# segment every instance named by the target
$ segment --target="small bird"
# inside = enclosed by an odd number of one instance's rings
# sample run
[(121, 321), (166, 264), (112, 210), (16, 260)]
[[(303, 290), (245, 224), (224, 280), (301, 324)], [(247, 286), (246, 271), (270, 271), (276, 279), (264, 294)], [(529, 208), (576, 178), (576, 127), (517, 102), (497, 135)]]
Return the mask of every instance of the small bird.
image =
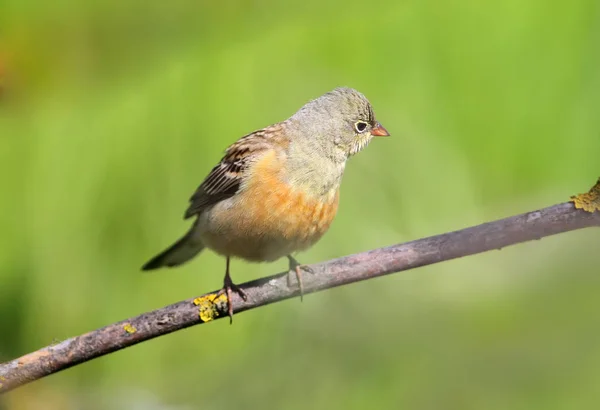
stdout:
[(301, 270), (311, 271), (292, 258), (292, 253), (305, 250), (315, 244), (327, 231), (337, 212), (341, 179), (348, 159), (366, 147), (374, 136), (389, 136), (388, 132), (376, 119), (371, 105), (364, 95), (352, 88), (337, 88), (307, 103), (288, 119), (248, 134), (227, 148), (221, 161), (216, 165), (191, 197), (185, 218), (196, 218), (190, 230), (173, 245), (146, 263), (142, 269), (147, 270), (181, 265), (194, 257), (206, 247), (226, 258), (224, 284), (220, 294), (226, 293), (230, 322), (233, 316), (231, 298), (233, 290), (246, 301), (246, 293), (232, 281), (230, 274), (230, 258), (235, 257), (254, 262), (270, 262), (285, 256), (289, 259), (290, 272), (295, 272), (302, 297), (303, 291)]

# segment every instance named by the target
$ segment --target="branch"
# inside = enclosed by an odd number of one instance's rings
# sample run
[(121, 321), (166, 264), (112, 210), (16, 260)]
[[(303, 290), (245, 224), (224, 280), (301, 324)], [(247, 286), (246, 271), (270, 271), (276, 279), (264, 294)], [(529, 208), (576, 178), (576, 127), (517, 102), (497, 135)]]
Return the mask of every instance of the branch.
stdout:
[[(304, 285), (305, 293), (315, 292), (351, 283), (504, 247), (564, 232), (600, 225), (600, 205), (600, 180), (589, 193), (573, 197), (570, 202), (456, 231), (348, 256), (310, 266), (315, 274), (304, 275)], [(225, 296), (212, 292), (194, 299), (188, 299), (163, 308), (134, 317), (49, 346), (0, 365), (0, 393), (2, 393), (70, 367), (153, 338), (191, 326), (227, 317), (227, 305)], [(287, 285), (287, 271), (276, 275), (241, 284), (248, 297), (245, 302), (234, 292), (232, 304), (235, 314), (299, 295), (297, 284)]]

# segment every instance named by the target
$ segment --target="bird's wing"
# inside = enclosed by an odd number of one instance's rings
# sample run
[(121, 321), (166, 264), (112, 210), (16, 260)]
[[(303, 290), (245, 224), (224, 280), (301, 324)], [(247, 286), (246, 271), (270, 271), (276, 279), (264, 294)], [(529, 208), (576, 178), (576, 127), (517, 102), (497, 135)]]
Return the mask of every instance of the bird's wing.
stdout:
[(195, 192), (190, 199), (190, 204), (185, 214), (186, 219), (198, 214), (208, 207), (233, 196), (237, 193), (241, 185), (245, 173), (252, 162), (274, 148), (281, 145), (282, 137), (282, 124), (276, 124), (257, 131), (243, 137), (227, 148), (224, 156), (219, 163), (212, 170)]

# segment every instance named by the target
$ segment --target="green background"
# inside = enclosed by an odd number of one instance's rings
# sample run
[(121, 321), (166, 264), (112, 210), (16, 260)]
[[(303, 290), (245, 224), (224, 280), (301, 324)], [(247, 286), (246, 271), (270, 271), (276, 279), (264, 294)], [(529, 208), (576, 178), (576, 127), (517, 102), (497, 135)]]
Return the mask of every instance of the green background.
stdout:
[[(560, 2), (542, 0), (474, 1), (306, 1), (302, 3), (263, 1), (87, 1), (3, 0), (0, 4), (0, 58), (5, 69), (0, 110), (0, 361), (11, 359), (56, 341), (220, 287), (225, 261), (207, 251), (185, 267), (142, 275), (140, 265), (188, 229), (181, 216), (193, 191), (231, 143), (244, 134), (288, 117), (308, 100), (342, 84), (357, 88), (371, 100), (378, 117), (394, 137), (377, 140), (349, 162), (342, 189), (340, 211), (331, 229), (318, 245), (297, 258), (310, 263), (460, 228), (566, 201), (571, 194), (587, 191), (600, 174), (600, 4), (597, 0)], [(332, 409), (399, 408), (416, 409), (582, 409), (600, 403), (599, 230), (580, 231), (310, 295), (239, 315), (231, 327), (226, 320), (181, 331), (95, 360), (26, 386), (2, 397), (4, 409)], [(239, 283), (286, 269), (286, 260), (262, 265), (233, 261), (232, 276)]]

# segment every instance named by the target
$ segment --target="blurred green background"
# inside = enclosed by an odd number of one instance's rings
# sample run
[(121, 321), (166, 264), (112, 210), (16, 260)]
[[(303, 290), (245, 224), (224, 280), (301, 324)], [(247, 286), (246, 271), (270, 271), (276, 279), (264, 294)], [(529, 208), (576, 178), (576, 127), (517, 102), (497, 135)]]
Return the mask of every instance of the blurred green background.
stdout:
[[(544, 0), (472, 1), (306, 1), (301, 4), (271, 1), (145, 1), (3, 0), (0, 4), (0, 170), (2, 177), (0, 212), (0, 362), (59, 340), (220, 287), (225, 262), (208, 251), (181, 269), (142, 274), (139, 266), (188, 229), (181, 217), (191, 194), (230, 143), (246, 133), (286, 118), (307, 101), (339, 85), (356, 87), (372, 101), (378, 117), (394, 137), (376, 141), (351, 161), (345, 174), (339, 213), (329, 233), (317, 246), (297, 258), (310, 263), (460, 228), (562, 202), (572, 194), (588, 190), (600, 174), (600, 2), (592, 0), (550, 3)], [(343, 409), (388, 408), (433, 409), (578, 409), (594, 407), (600, 400), (599, 230), (584, 230), (320, 293), (241, 314), (231, 327), (226, 320), (181, 331), (89, 362), (19, 389), (1, 398), (3, 409)], [(282, 271), (287, 262), (260, 265), (233, 261), (233, 278), (239, 282)]]

